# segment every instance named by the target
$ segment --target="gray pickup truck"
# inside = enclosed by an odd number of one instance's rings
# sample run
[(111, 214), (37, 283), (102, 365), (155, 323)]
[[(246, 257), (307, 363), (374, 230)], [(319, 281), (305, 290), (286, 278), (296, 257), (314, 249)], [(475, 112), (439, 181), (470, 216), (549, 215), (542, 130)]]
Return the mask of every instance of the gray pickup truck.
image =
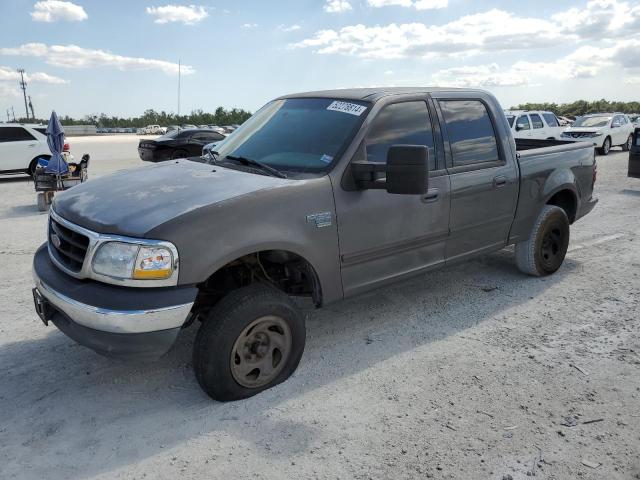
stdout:
[(568, 246), (570, 225), (594, 208), (595, 158), (593, 145), (552, 141), (514, 141), (501, 107), (490, 93), (468, 89), (398, 88), (324, 91), (285, 96), (268, 103), (234, 133), (201, 158), (179, 160), (99, 178), (76, 187), (56, 197), (49, 216), (48, 241), (34, 254), (34, 306), (45, 324), (51, 322), (72, 339), (104, 355), (143, 359), (158, 357), (170, 348), (181, 330), (196, 321), (200, 324), (193, 349), (194, 372), (201, 387), (215, 400), (234, 400), (248, 397), (286, 380), (296, 369), (305, 347), (305, 318), (291, 296), (308, 296), (319, 307), (432, 269), (515, 245), (515, 261), (522, 272), (538, 276), (552, 274), (562, 265)]

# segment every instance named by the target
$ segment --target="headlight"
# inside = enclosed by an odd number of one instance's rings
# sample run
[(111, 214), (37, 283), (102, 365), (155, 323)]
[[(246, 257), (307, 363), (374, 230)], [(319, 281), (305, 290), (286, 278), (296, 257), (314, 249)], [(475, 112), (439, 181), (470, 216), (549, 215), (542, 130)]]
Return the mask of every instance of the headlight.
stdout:
[(114, 241), (105, 243), (100, 246), (93, 259), (92, 266), (94, 272), (101, 275), (123, 279), (149, 280), (158, 279), (167, 279), (172, 275), (174, 263), (173, 254), (169, 248), (162, 246), (141, 245)]
[(591, 136), (594, 137), (601, 136), (605, 133), (601, 132), (594, 132)]
[(141, 246), (136, 259), (133, 275), (133, 279), (165, 279), (171, 276), (173, 269), (173, 257), (171, 252), (168, 248), (162, 247), (153, 247)]

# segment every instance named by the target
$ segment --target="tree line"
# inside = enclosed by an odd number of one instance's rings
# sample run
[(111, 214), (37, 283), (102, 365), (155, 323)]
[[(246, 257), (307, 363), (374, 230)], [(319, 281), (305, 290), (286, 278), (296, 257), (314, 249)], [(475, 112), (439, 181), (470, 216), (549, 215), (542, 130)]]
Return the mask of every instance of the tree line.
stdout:
[[(200, 109), (191, 111), (188, 115), (178, 115), (174, 113), (162, 111), (158, 112), (152, 109), (148, 109), (140, 116), (127, 118), (115, 116), (109, 116), (103, 113), (88, 115), (78, 119), (65, 115), (59, 117), (62, 125), (94, 125), (99, 128), (112, 128), (116, 127), (127, 128), (139, 128), (149, 125), (158, 125), (163, 126), (188, 124), (201, 125), (217, 125), (222, 126), (226, 125), (241, 124), (251, 116), (251, 112), (236, 108), (226, 109), (219, 106), (213, 113), (205, 112)], [(21, 118), (17, 121), (24, 123), (48, 123), (49, 119), (31, 119)]]
[(640, 114), (640, 102), (636, 101), (631, 102), (609, 101), (602, 99), (603, 100), (592, 101), (580, 100), (570, 103), (564, 103), (560, 104), (554, 103), (525, 103), (511, 108), (514, 110), (537, 110), (550, 111), (559, 116), (576, 117), (591, 113), (616, 112), (630, 114)]

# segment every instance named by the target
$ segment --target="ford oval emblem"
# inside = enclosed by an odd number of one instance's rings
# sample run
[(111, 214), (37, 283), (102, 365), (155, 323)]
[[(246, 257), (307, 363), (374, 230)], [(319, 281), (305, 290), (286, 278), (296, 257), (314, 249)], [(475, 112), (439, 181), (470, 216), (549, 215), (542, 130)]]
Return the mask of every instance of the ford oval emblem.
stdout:
[(51, 241), (56, 248), (59, 249), (61, 245), (61, 241), (58, 235), (54, 233), (51, 236)]

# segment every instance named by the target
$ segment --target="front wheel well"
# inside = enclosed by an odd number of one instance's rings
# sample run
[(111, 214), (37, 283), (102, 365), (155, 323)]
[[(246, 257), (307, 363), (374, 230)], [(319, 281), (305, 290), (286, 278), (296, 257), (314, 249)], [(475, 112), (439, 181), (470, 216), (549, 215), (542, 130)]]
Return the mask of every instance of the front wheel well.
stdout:
[(554, 205), (559, 207), (564, 210), (571, 224), (575, 221), (577, 210), (577, 201), (574, 193), (566, 188), (566, 190), (562, 190), (554, 194), (546, 203), (548, 205)]
[(244, 255), (224, 265), (198, 285), (198, 293), (193, 309), (194, 317), (205, 318), (208, 311), (230, 292), (255, 283), (266, 283), (280, 290), (289, 295), (296, 296), (310, 297), (316, 306), (320, 306), (322, 302), (322, 293), (319, 280), (314, 268), (306, 259), (292, 252), (284, 250), (265, 250)]

